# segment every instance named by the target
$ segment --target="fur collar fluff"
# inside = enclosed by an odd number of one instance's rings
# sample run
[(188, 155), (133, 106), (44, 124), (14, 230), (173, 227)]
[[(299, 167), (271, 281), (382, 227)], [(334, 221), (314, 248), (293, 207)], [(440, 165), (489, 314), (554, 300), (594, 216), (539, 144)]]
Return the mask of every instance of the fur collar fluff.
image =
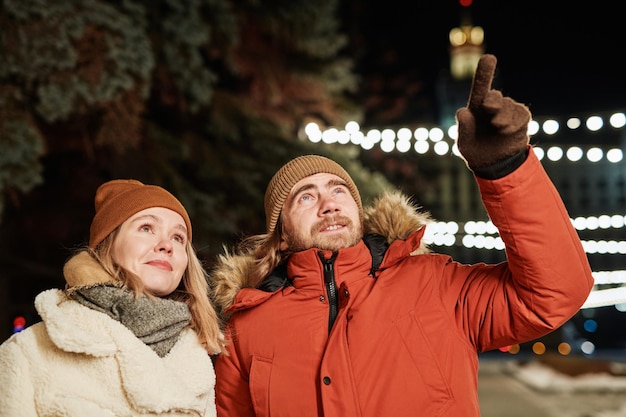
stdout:
[[(410, 198), (399, 191), (388, 191), (383, 193), (369, 206), (364, 207), (364, 234), (377, 234), (385, 237), (388, 243), (398, 240), (404, 240), (412, 233), (433, 221), (429, 213), (422, 211)], [(218, 257), (217, 263), (211, 274), (211, 279), (213, 290), (213, 299), (219, 311), (224, 311), (233, 304), (236, 294), (240, 289), (252, 287), (249, 277), (249, 272), (255, 268), (255, 260), (251, 254), (240, 254), (227, 252)], [(416, 255), (429, 252), (428, 246), (421, 241), (419, 246), (412, 251), (411, 255)]]

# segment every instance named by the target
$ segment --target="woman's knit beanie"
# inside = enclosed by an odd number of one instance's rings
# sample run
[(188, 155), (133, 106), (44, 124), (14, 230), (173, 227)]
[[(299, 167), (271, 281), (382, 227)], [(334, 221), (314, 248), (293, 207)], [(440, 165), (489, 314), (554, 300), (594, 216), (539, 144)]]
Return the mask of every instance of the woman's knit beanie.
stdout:
[(90, 232), (89, 247), (94, 248), (119, 226), (134, 214), (142, 210), (153, 207), (162, 207), (175, 211), (183, 217), (186, 226), (189, 241), (191, 241), (192, 235), (191, 223), (187, 212), (179, 200), (165, 189), (155, 185), (146, 185), (136, 180), (124, 180), (120, 179), (107, 182), (103, 184), (97, 189), (95, 197), (95, 215), (92, 221)]
[(337, 163), (325, 157), (317, 155), (305, 155), (293, 159), (281, 167), (272, 178), (266, 190), (264, 201), (264, 205), (266, 216), (266, 222), (267, 234), (273, 233), (287, 196), (295, 184), (301, 180), (309, 176), (320, 173), (327, 173), (336, 175), (345, 181), (350, 192), (354, 200), (357, 204), (362, 217), (362, 204), (359, 192), (356, 186), (348, 173)]

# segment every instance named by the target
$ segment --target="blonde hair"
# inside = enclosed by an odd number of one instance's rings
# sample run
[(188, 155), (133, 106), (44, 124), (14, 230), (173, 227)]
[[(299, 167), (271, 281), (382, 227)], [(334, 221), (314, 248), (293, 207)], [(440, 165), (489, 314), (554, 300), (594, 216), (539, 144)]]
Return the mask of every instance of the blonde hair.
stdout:
[(248, 279), (251, 287), (259, 287), (264, 279), (271, 274), (273, 270), (287, 259), (290, 253), (280, 250), (282, 225), (279, 217), (276, 227), (271, 234), (261, 234), (249, 236), (245, 238), (238, 244), (237, 249), (239, 253), (245, 253), (253, 256), (256, 268), (251, 269)]
[[(188, 256), (188, 263), (178, 288), (165, 298), (183, 302), (188, 306), (191, 316), (191, 327), (197, 334), (202, 344), (209, 354), (225, 353), (226, 341), (221, 330), (222, 324), (209, 298), (208, 275), (190, 240), (186, 240), (185, 248)], [(146, 290), (140, 278), (136, 275), (124, 269), (113, 260), (112, 253), (113, 243), (118, 232), (119, 227), (106, 237), (94, 248), (87, 249), (113, 279), (120, 282), (137, 296), (144, 295), (151, 297), (155, 296)]]

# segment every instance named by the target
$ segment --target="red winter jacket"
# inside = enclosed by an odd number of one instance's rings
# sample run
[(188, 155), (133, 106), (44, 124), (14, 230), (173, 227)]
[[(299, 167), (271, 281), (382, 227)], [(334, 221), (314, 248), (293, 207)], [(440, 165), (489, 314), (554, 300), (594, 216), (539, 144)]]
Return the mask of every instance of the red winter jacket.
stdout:
[[(338, 252), (335, 261), (324, 261), (316, 248), (297, 253), (289, 258), (287, 272), (290, 284), (272, 292), (240, 287), (246, 282), (246, 268), (253, 268), (252, 259), (240, 255), (224, 258), (213, 279), (226, 280), (233, 293), (221, 307), (229, 307), (230, 356), (220, 355), (215, 362), (218, 416), (327, 417), (369, 416), (480, 416), (477, 394), (478, 353), (531, 340), (555, 330), (575, 314), (589, 295), (593, 280), (587, 258), (561, 199), (532, 151), (526, 162), (512, 174), (494, 181), (477, 179), (486, 209), (506, 245), (507, 261), (496, 265), (479, 264), (465, 265), (453, 261), (450, 257), (429, 252), (421, 242), (428, 216), (417, 212), (401, 194), (385, 195), (366, 216), (365, 231), (382, 234), (392, 241), (374, 277), (371, 273), (372, 255), (364, 242)], [(336, 316), (329, 334), (329, 323), (334, 312), (328, 300), (338, 299)], [(327, 251), (321, 254), (325, 260), (333, 255)]]

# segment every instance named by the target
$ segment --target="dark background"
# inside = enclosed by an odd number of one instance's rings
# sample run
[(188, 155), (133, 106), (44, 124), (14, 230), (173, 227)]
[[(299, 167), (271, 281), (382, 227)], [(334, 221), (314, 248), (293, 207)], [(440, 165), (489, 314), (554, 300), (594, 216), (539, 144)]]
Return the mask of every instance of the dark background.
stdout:
[[(468, 8), (453, 0), (402, 1), (331, 1), (289, 0), (200, 2), (205, 8), (196, 11), (180, 2), (178, 11), (162, 0), (130, 0), (149, 15), (145, 23), (148, 45), (136, 47), (119, 61), (108, 55), (106, 40), (126, 36), (124, 47), (138, 39), (134, 30), (145, 31), (136, 21), (124, 21), (123, 1), (94, 1), (97, 13), (66, 0), (43, 0), (34, 7), (21, 0), (0, 1), (0, 215), (0, 337), (8, 335), (15, 315), (25, 315), (29, 324), (38, 319), (32, 307), (34, 296), (43, 289), (63, 286), (62, 265), (71, 252), (86, 241), (93, 212), (93, 196), (98, 185), (112, 178), (134, 178), (166, 187), (184, 202), (194, 223), (194, 243), (209, 266), (217, 253), (246, 234), (264, 232), (263, 193), (270, 176), (286, 160), (303, 153), (324, 153), (348, 167), (366, 202), (387, 186), (399, 186), (439, 218), (436, 202), (429, 201), (427, 190), (436, 187), (438, 171), (431, 160), (413, 155), (390, 155), (308, 143), (300, 138), (299, 130), (309, 116), (338, 127), (355, 114), (364, 128), (438, 123), (441, 113), (436, 92), (438, 83), (449, 75), (449, 31), (466, 19), (484, 28), (486, 52), (498, 57), (497, 79), (504, 93), (529, 106), (535, 116), (584, 116), (599, 112), (626, 109), (626, 77), (621, 69), (624, 49), (623, 16), (618, 2), (598, 1), (576, 4), (560, 1), (518, 1), (475, 0)], [(63, 94), (73, 90), (72, 77), (94, 84), (110, 77), (121, 92), (110, 97), (94, 94), (81, 101), (59, 94), (56, 109), (70, 109), (53, 121), (49, 111), (39, 110), (42, 88), (57, 85)], [(55, 30), (71, 17), (87, 29), (64, 45)], [(326, 71), (341, 58), (351, 60), (350, 73), (326, 78)], [(176, 13), (185, 24), (171, 25), (165, 32), (161, 24)], [(328, 24), (330, 35), (318, 44), (309, 42)], [(178, 60), (167, 62), (165, 48), (185, 53)], [(338, 37), (330, 24), (347, 42), (335, 51), (332, 46)], [(155, 65), (143, 74), (148, 60), (143, 54), (147, 50)], [(211, 69), (214, 79), (206, 81), (200, 67)], [(196, 34), (211, 33), (204, 42), (194, 43)], [(117, 13), (115, 19), (100, 20), (111, 9)], [(128, 65), (131, 82), (118, 73)], [(19, 19), (10, 9), (13, 5), (24, 12)], [(306, 83), (292, 74), (311, 76)], [(75, 53), (80, 57), (75, 63), (67, 57)], [(199, 61), (185, 60), (195, 52)], [(57, 11), (68, 5), (69, 14)], [(147, 84), (147, 95), (138, 93)], [(25, 51), (38, 51), (30, 58)]]
[(616, 3), (605, 1), (572, 2), (531, 0), (525, 1), (474, 0), (469, 7), (462, 7), (456, 0), (428, 1), (352, 1), (346, 11), (348, 28), (359, 33), (356, 50), (364, 56), (359, 70), (367, 75), (386, 68), (390, 74), (403, 74), (410, 79), (421, 80), (426, 91), (433, 93), (435, 82), (449, 66), (448, 32), (465, 18), (484, 29), (486, 52), (497, 55), (503, 93), (531, 106), (534, 115), (575, 115), (623, 108), (626, 101), (626, 76), (621, 62), (625, 48), (623, 14)]

